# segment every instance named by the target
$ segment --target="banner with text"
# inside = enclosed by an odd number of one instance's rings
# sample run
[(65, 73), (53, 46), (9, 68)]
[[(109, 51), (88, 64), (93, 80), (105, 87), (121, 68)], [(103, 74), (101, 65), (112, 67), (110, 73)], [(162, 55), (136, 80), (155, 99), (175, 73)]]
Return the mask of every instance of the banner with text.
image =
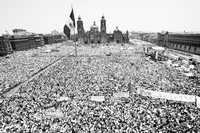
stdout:
[[(154, 91), (142, 89), (138, 89), (137, 92), (139, 94), (143, 96), (150, 96), (150, 97), (163, 99), (176, 101), (187, 102), (194, 102), (194, 103), (196, 102), (195, 97), (196, 96), (191, 95), (181, 94), (177, 94), (164, 92)], [(200, 98), (199, 101), (200, 103)]]

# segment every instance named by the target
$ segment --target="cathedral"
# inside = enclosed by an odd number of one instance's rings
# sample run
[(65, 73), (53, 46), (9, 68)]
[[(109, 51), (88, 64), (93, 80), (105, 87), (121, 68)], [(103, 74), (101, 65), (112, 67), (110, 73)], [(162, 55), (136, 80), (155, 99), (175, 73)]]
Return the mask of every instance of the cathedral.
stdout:
[(91, 26), (89, 31), (85, 31), (84, 29), (83, 22), (80, 17), (78, 17), (77, 26), (77, 32), (78, 30), (77, 38), (79, 42), (82, 42), (86, 44), (89, 43), (107, 43), (111, 42), (122, 43), (128, 43), (129, 41), (129, 37), (128, 30), (124, 35), (117, 27), (112, 34), (108, 34), (106, 30), (106, 20), (104, 16), (102, 16), (100, 23), (100, 31), (95, 21), (92, 26)]

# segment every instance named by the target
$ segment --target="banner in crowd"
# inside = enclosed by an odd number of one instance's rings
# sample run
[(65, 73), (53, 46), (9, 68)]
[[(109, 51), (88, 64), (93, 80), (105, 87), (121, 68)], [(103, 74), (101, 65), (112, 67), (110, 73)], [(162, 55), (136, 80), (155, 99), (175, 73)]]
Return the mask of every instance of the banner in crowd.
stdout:
[(154, 91), (142, 89), (138, 89), (137, 92), (139, 94), (143, 96), (150, 96), (150, 97), (163, 99), (176, 101), (185, 102), (191, 102), (195, 103), (196, 102), (195, 98), (196, 97), (192, 95), (178, 94), (164, 92)]
[(119, 93), (114, 93), (113, 96), (115, 98), (123, 98), (121, 97), (125, 98), (128, 98), (129, 96), (129, 92), (117, 92)]
[(69, 101), (71, 99), (69, 97), (61, 96), (63, 97), (59, 97), (57, 100), (58, 102), (65, 101)]
[(91, 96), (91, 101), (101, 102), (105, 101), (105, 100), (104, 96)]

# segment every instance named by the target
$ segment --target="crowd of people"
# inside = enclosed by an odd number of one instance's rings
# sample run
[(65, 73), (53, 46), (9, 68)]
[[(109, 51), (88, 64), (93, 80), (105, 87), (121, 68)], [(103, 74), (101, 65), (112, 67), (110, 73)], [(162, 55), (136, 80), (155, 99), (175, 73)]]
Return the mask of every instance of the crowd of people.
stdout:
[[(26, 51), (19, 51), (9, 55), (5, 57), (0, 57), (0, 92), (4, 92), (5, 91), (9, 88), (14, 86), (26, 80), (31, 77), (34, 73), (38, 72), (41, 68), (43, 68), (54, 61), (62, 56), (62, 54), (60, 51), (58, 55), (56, 52), (46, 52), (44, 51), (55, 49), (62, 49), (62, 45), (60, 44), (54, 44), (53, 46), (49, 45), (47, 45), (43, 47), (39, 47), (39, 48)], [(65, 53), (67, 51), (66, 49)]]
[[(148, 89), (185, 94), (194, 94), (199, 95), (199, 83), (185, 76), (176, 69), (170, 68), (163, 64), (149, 60), (142, 53), (142, 48), (138, 45), (127, 45), (123, 47), (117, 46), (105, 46), (96, 48), (86, 47), (79, 47), (78, 57), (71, 56), (63, 58), (61, 62), (53, 66), (27, 84), (21, 87), (16, 94), (9, 98), (5, 98), (0, 104), (1, 108), (0, 113), (0, 132), (47, 132), (80, 133), (85, 132), (132, 133), (140, 132), (145, 133), (152, 133), (157, 132), (166, 133), (170, 132), (175, 133), (183, 133), (181, 132), (195, 133), (200, 131), (200, 109), (190, 103), (184, 103), (151, 98), (142, 96), (136, 93), (138, 88)], [(129, 92), (129, 97), (114, 99), (113, 97), (116, 92)], [(91, 96), (104, 96), (105, 100), (101, 102), (91, 100)]]

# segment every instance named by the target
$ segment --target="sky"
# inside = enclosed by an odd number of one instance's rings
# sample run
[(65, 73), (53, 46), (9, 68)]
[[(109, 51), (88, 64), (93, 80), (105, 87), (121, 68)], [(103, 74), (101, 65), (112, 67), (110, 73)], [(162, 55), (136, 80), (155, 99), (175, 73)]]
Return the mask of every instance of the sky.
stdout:
[(14, 28), (22, 28), (28, 31), (36, 33), (49, 33), (54, 30), (61, 32), (63, 31), (63, 27), (67, 20), (69, 16), (71, 11), (71, 7), (73, 7), (75, 15), (76, 21), (79, 15), (83, 21), (85, 30), (89, 30), (90, 26), (93, 24), (94, 20), (99, 27), (100, 25), (100, 20), (102, 15), (104, 15), (106, 19), (107, 23), (107, 32), (113, 32), (117, 25), (121, 31), (125, 32), (126, 30), (131, 31), (160, 32), (162, 31), (179, 32), (185, 31), (192, 32), (200, 32), (200, 0), (0, 0), (0, 34), (5, 33), (6, 29), (10, 34)]

